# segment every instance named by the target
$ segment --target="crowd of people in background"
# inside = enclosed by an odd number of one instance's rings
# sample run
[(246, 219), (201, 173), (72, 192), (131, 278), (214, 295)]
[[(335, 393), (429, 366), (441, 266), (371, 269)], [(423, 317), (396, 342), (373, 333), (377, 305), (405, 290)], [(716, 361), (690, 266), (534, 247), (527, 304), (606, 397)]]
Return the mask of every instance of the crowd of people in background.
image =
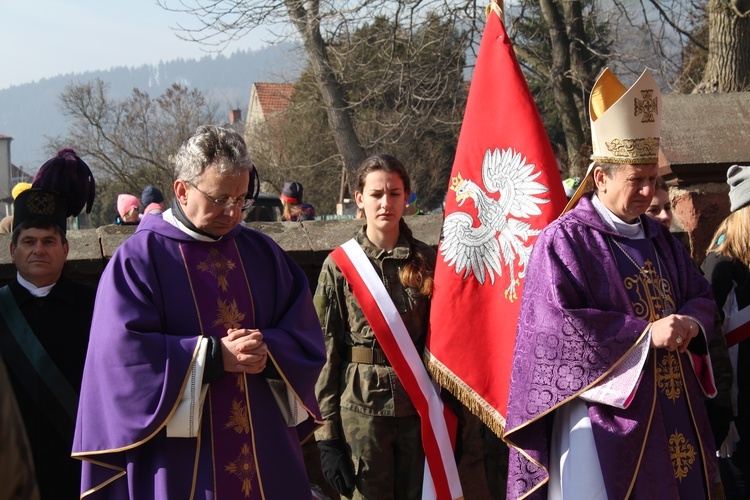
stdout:
[(140, 199), (133, 195), (125, 193), (119, 194), (116, 201), (118, 215), (115, 220), (115, 224), (120, 225), (138, 225), (143, 217), (149, 214), (161, 214), (165, 210), (163, 193), (153, 185), (148, 185), (143, 189)]

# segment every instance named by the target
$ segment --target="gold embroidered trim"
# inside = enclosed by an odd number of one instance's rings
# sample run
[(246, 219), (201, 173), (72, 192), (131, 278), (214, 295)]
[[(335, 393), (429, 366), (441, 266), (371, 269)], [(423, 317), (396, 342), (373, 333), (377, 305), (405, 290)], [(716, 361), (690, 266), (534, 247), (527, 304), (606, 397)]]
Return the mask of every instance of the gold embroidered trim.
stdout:
[[(625, 498), (630, 498), (635, 486), (636, 482), (643, 458), (650, 431), (657, 402), (656, 379), (656, 375), (654, 372), (654, 386), (652, 390), (653, 395), (652, 400), (651, 410), (649, 414), (648, 423), (647, 427), (646, 427), (637, 464), (633, 474), (629, 488)], [(652, 349), (652, 356), (656, 356), (656, 350)], [(651, 325), (648, 326), (649, 330)]]
[(200, 454), (202, 443), (201, 435), (202, 433), (198, 431), (196, 446), (196, 450), (194, 460), (193, 475), (192, 479), (190, 499), (194, 499), (195, 495), (198, 473), (200, 461)]
[(513, 442), (505, 440), (506, 444), (510, 447), (514, 448), (530, 462), (535, 465), (540, 469), (543, 470), (546, 475), (546, 477), (527, 492), (518, 499), (520, 500), (525, 499), (529, 497), (536, 491), (543, 486), (549, 482), (549, 470), (542, 465), (527, 454), (523, 449), (518, 447)]
[[(269, 350), (268, 355), (268, 359), (270, 359), (273, 364), (285, 383), (288, 391), (290, 389), (294, 396), (297, 401), (305, 410), (308, 414), (308, 418), (313, 417), (315, 422), (321, 424), (325, 423), (322, 421), (318, 421), (315, 417), (313, 413), (304, 403), (302, 399), (298, 394), (283, 372), (279, 365), (275, 360), (273, 355)], [(300, 442), (302, 444), (308, 439), (306, 438)]]
[[(97, 455), (116, 452), (126, 451), (137, 447), (148, 441), (158, 433), (167, 423), (171, 419), (179, 405), (180, 399), (178, 398), (175, 402), (171, 410), (162, 423), (147, 437), (139, 441), (123, 447), (111, 449), (92, 451), (83, 451), (71, 454), (72, 457), (93, 462), (95, 462), (84, 457), (87, 455)], [(190, 378), (190, 375), (198, 353), (203, 335), (199, 334), (192, 360), (180, 390), (179, 395), (183, 394)], [(116, 468), (114, 465), (109, 467)]]
[[(223, 426), (223, 430), (231, 430), (240, 435), (248, 435), (252, 441), (255, 437), (250, 434), (249, 410), (246, 404), (247, 399), (246, 380), (242, 373), (234, 373), (236, 388), (239, 398), (232, 399), (229, 419)], [(246, 498), (251, 496), (252, 488), (252, 480), (256, 477), (257, 471), (254, 455), (250, 452), (250, 448), (246, 442), (241, 442), (237, 457), (224, 466), (224, 471), (236, 477), (240, 482), (240, 488)]]
[(248, 420), (250, 427), (250, 432), (252, 447), (252, 454), (256, 459), (255, 464), (255, 468), (257, 476), (259, 491), (262, 500), (266, 500), (265, 490), (263, 486), (263, 483), (260, 465), (257, 460), (258, 454), (256, 447), (255, 432), (252, 415), (252, 409), (249, 398), (249, 392), (247, 389), (247, 382), (246, 380), (247, 374), (243, 373), (242, 372), (241, 377), (244, 383), (244, 389), (245, 403), (248, 410)]
[[(248, 273), (244, 266), (242, 259), (240, 257), (239, 262), (240, 270), (249, 290), (250, 303), (250, 307), (249, 309), (252, 315), (252, 323), (251, 328), (255, 328), (256, 322), (254, 307), (254, 301), (253, 290), (250, 284), (248, 277)], [(236, 239), (232, 241), (238, 256), (239, 255), (242, 255), (237, 245)]]
[(589, 158), (594, 162), (602, 163), (625, 164), (635, 165), (644, 164), (650, 164), (659, 162), (657, 156), (625, 158), (621, 158), (600, 156), (595, 156), (593, 155)]
[(647, 137), (649, 138), (626, 139), (615, 138), (610, 142), (605, 142), (607, 149), (616, 158), (626, 160), (631, 160), (635, 158), (643, 159), (652, 158), (656, 161), (658, 154), (660, 139), (656, 137)]
[[(703, 472), (704, 483), (709, 491), (710, 489), (710, 485), (706, 453), (707, 453), (699, 430), (696, 428), (695, 430), (702, 459), (701, 463)], [(696, 422), (690, 395), (686, 393), (686, 399), (691, 416), (692, 422)], [(683, 384), (685, 384), (685, 370), (683, 369), (682, 356), (677, 356), (678, 361), (683, 379)], [(689, 353), (682, 353), (687, 356), (692, 368), (692, 354), (688, 352)], [(694, 318), (688, 316), (700, 325), (701, 331), (706, 332), (702, 324)], [(703, 392), (701, 383), (697, 380), (699, 388)], [(695, 376), (694, 368), (693, 366), (693, 373)], [(710, 453), (715, 452), (712, 449)]]
[(455, 396), (486, 425), (505, 441), (507, 435), (525, 427), (553, 412), (557, 409), (598, 384), (612, 373), (632, 352), (644, 338), (651, 327), (650, 323), (641, 333), (634, 343), (612, 367), (601, 375), (591, 383), (534, 418), (515, 428), (507, 430), (505, 428), (506, 421), (504, 417), (472, 389), (460, 379), (426, 349), (423, 355), (423, 359), (432, 377), (443, 387), (449, 391)]
[(211, 469), (213, 476), (213, 490), (214, 492), (218, 491), (217, 482), (217, 463), (215, 453), (215, 438), (214, 434), (213, 409), (214, 407), (212, 397), (212, 391), (209, 383), (209, 387), (207, 395), (207, 404), (209, 405), (208, 412), (206, 416), (210, 420), (209, 424), (210, 446), (209, 450), (211, 455)]
[(118, 473), (106, 480), (92, 488), (82, 493), (81, 494), (81, 498), (88, 496), (98, 491), (104, 487), (108, 485), (117, 479), (125, 476), (126, 472), (124, 469), (102, 462), (85, 458), (73, 457), (82, 461), (86, 461), (96, 465), (117, 471)]

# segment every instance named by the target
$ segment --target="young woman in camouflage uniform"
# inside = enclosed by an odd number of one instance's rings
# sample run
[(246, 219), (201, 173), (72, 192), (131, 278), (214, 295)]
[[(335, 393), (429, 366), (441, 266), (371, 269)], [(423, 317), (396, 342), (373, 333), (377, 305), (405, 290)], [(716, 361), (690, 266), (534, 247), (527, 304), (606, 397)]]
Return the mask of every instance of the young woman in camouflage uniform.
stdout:
[[(324, 476), (344, 497), (368, 499), (421, 499), (424, 459), (420, 431), (420, 419), (404, 388), (378, 344), (375, 336), (349, 286), (330, 255), (324, 262), (315, 296), (315, 304), (323, 328), (328, 359), (315, 388), (325, 424), (316, 433)], [(419, 353), (423, 352), (427, 330), (436, 253), (430, 246), (414, 239), (402, 216), (411, 189), (409, 176), (401, 163), (391, 155), (379, 154), (366, 159), (357, 171), (355, 200), (364, 213), (366, 224), (355, 237), (375, 269), (399, 312)]]

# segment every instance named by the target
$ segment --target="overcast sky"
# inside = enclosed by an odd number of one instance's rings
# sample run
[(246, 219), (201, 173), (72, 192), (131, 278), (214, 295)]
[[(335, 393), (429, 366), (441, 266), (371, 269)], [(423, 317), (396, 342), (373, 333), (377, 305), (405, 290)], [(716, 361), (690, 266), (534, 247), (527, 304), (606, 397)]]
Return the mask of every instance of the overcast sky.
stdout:
[[(158, 6), (155, 0), (0, 0), (0, 90), (10, 87), (68, 73), (78, 73), (93, 70), (105, 70), (119, 66), (136, 67), (145, 64), (156, 64), (178, 58), (197, 59), (207, 54), (199, 44), (180, 40), (172, 29), (178, 22), (184, 25), (195, 21), (188, 15), (167, 11)], [(249, 36), (235, 42), (226, 49), (226, 56), (239, 49), (258, 49), (270, 35), (257, 29)]]

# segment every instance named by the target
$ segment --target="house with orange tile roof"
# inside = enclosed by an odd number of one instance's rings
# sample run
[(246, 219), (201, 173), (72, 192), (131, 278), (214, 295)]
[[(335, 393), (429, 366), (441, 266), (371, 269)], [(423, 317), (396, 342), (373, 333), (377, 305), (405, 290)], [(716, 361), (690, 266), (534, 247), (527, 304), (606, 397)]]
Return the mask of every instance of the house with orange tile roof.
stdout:
[(291, 104), (291, 98), (295, 84), (288, 83), (254, 82), (252, 87), (250, 101), (248, 109), (246, 125), (246, 136), (258, 125), (267, 121), (275, 115), (287, 109)]
[(275, 121), (273, 117), (278, 117), (291, 106), (291, 100), (295, 84), (286, 83), (254, 82), (252, 86), (249, 106), (246, 120), (244, 124), (244, 137), (251, 150), (253, 145), (258, 146), (254, 141), (261, 140), (261, 147), (270, 154), (275, 160), (266, 159), (273, 163), (282, 162), (283, 148), (280, 135), (272, 132), (277, 127), (281, 125), (281, 121)]

